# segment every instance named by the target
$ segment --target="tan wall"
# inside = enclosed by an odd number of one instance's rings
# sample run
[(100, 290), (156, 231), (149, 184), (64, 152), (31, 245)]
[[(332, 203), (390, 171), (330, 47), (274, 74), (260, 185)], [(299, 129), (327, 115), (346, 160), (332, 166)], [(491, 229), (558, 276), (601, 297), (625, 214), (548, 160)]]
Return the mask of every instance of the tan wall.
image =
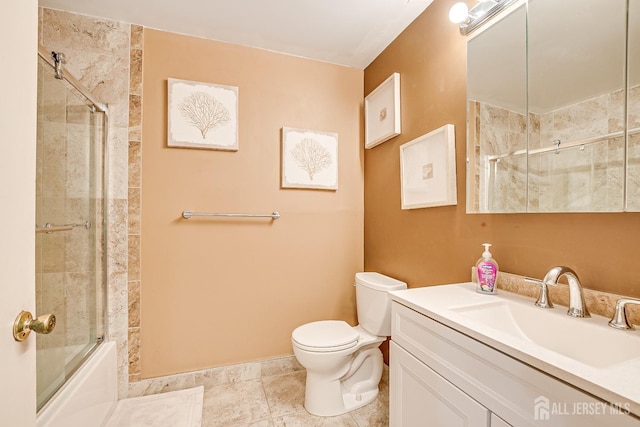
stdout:
[[(363, 268), (363, 169), (360, 114), (363, 96), (363, 71), (239, 46), (145, 29), (143, 69), (142, 208), (141, 360), (143, 378), (282, 355), (291, 354), (290, 333), (297, 325), (314, 320), (334, 318), (355, 322), (353, 276)], [(168, 77), (239, 86), (239, 152), (166, 148), (167, 86)], [(283, 126), (339, 133), (339, 191), (280, 189), (280, 130)], [(181, 219), (182, 210), (268, 213), (277, 209), (283, 217), (279, 220)]]
[[(541, 278), (553, 265), (568, 265), (576, 270), (585, 287), (640, 297), (640, 213), (610, 214), (545, 214), (467, 215), (465, 211), (465, 146), (466, 40), (448, 20), (448, 10), (456, 0), (437, 0), (365, 70), (365, 95), (393, 72), (401, 73), (402, 134), (365, 153), (365, 269), (379, 271), (406, 281), (413, 287), (469, 280), (470, 269), (482, 252), (481, 242), (493, 242), (493, 253), (503, 271)], [(457, 174), (458, 206), (400, 211), (399, 145), (447, 123), (456, 125)]]

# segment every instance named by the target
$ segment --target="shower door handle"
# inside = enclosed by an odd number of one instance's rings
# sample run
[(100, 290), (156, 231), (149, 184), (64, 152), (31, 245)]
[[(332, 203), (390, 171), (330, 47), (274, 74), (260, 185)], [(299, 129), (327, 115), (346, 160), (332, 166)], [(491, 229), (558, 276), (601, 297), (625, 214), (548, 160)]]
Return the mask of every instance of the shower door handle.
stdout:
[(27, 311), (22, 311), (17, 317), (14, 323), (13, 332), (14, 339), (17, 341), (24, 341), (32, 331), (42, 334), (48, 334), (52, 332), (56, 324), (56, 318), (54, 314), (48, 314), (37, 317), (39, 318), (34, 319), (31, 313)]

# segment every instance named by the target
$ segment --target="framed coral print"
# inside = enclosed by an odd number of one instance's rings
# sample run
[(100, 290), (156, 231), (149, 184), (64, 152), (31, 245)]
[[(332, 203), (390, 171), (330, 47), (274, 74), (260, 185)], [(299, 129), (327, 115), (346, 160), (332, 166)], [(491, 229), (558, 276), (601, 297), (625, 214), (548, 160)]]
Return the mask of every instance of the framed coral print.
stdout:
[(400, 146), (401, 196), (401, 209), (411, 209), (451, 205), (457, 205), (456, 182), (455, 146), (455, 130), (454, 125), (449, 124), (417, 138)]
[(298, 129), (282, 127), (282, 188), (298, 188), (332, 190), (337, 190), (338, 186), (338, 133), (332, 133)]
[(366, 97), (364, 102), (365, 118), (365, 148), (370, 149), (380, 144), (401, 133), (400, 90), (400, 73), (393, 73)]
[(168, 78), (168, 147), (202, 148), (208, 149), (238, 151), (238, 87), (215, 84), (188, 81)]

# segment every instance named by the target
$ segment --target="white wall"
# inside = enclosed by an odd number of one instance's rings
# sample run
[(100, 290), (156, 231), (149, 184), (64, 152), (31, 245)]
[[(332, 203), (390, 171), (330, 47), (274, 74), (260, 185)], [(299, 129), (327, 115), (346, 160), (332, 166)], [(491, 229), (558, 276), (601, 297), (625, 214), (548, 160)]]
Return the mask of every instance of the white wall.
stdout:
[(31, 337), (23, 343), (14, 342), (10, 331), (13, 321), (21, 310), (35, 310), (35, 253), (34, 249), (35, 205), (36, 92), (37, 86), (37, 2), (33, 0), (5, 0), (0, 3), (0, 16), (4, 17), (0, 30), (0, 53), (3, 57), (0, 72), (0, 292), (0, 379), (0, 410), (2, 425), (30, 427), (35, 426), (35, 339)]

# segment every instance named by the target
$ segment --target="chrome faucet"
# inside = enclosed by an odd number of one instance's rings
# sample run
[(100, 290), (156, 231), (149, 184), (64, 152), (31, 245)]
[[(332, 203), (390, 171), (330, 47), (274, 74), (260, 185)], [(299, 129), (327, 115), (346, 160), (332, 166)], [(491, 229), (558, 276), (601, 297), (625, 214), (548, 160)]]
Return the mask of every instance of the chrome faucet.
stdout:
[(630, 304), (636, 304), (640, 305), (640, 299), (622, 298), (617, 301), (614, 314), (612, 318), (609, 322), (609, 326), (617, 329), (630, 330), (634, 330), (635, 328), (628, 320), (626, 312), (626, 306)]
[(547, 285), (556, 285), (561, 276), (566, 276), (569, 287), (569, 308), (567, 314), (573, 317), (590, 317), (585, 301), (582, 287), (576, 273), (571, 268), (563, 266), (556, 266), (548, 271), (543, 280)]
[[(544, 281), (537, 279), (526, 277), (525, 276), (524, 281), (529, 283), (536, 284), (540, 286), (540, 292), (538, 298), (535, 303), (536, 306), (543, 308), (553, 308), (554, 306), (549, 297), (548, 292), (548, 284)], [(556, 284), (549, 284), (553, 286), (556, 286)]]

